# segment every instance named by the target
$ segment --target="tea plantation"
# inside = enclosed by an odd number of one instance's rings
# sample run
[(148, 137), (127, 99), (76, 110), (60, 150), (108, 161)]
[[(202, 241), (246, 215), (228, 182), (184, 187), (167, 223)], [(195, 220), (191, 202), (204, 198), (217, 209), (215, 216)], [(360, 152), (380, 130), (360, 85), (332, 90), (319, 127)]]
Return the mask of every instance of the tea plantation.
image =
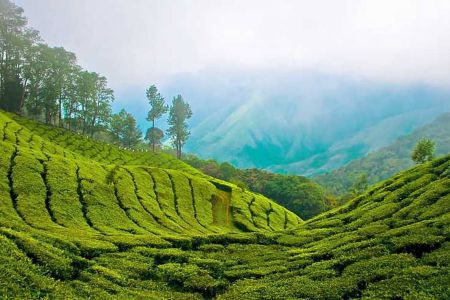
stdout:
[(406, 171), (374, 186), (364, 194), (342, 206), (305, 222), (276, 203), (260, 195), (244, 191), (234, 185), (208, 176), (169, 155), (127, 150), (92, 140), (65, 130), (46, 126), (15, 115), (0, 112), (0, 298), (101, 299), (306, 299), (449, 299), (450, 292), (450, 156), (446, 156)]

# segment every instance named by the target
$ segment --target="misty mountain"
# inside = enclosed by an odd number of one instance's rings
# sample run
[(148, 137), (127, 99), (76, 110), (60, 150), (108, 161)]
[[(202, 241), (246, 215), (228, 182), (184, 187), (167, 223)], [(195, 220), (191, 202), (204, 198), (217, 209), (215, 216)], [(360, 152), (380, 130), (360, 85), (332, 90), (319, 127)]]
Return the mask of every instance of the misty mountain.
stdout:
[(309, 72), (288, 71), (280, 72), (262, 71), (254, 72), (208, 70), (195, 75), (189, 74), (179, 75), (164, 87), (165, 94), (170, 94), (177, 90), (190, 102), (195, 113), (191, 123), (191, 136), (186, 146), (186, 151), (194, 153), (204, 158), (212, 158), (222, 161), (228, 161), (239, 167), (258, 167), (281, 173), (295, 173), (309, 176), (335, 169), (354, 159), (361, 157), (372, 151), (388, 145), (397, 138), (428, 122), (442, 112), (450, 109), (450, 91), (442, 90), (424, 85), (397, 85), (354, 78)]
[(436, 144), (436, 155), (438, 156), (450, 153), (450, 113), (444, 113), (430, 123), (420, 127), (415, 130), (410, 134), (399, 138), (392, 144), (370, 153), (365, 157), (355, 160), (344, 166), (329, 173), (320, 175), (314, 178), (318, 182), (334, 194), (338, 195), (347, 192), (354, 184), (363, 173), (368, 175), (369, 184), (373, 184), (385, 179), (402, 170), (409, 168), (414, 164), (410, 157), (413, 148), (418, 141), (422, 138), (431, 138)]

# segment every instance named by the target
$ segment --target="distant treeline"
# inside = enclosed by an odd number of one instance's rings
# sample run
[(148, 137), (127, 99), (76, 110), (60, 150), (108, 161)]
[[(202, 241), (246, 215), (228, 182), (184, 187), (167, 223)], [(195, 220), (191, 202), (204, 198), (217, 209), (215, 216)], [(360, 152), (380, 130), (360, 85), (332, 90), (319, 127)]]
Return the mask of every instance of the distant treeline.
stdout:
[[(62, 47), (51, 47), (44, 43), (38, 31), (27, 26), (27, 19), (23, 14), (24, 10), (8, 0), (0, 0), (0, 109), (19, 113), (48, 124), (67, 128), (88, 135), (118, 143), (128, 147), (134, 147), (141, 142), (142, 134), (133, 115), (123, 110), (114, 115), (111, 108), (111, 104), (114, 100), (114, 94), (112, 89), (108, 87), (107, 78), (95, 72), (85, 70), (79, 65), (75, 54), (66, 50)], [(170, 126), (168, 132), (180, 157), (181, 149), (189, 134), (185, 120), (190, 117), (192, 113), (188, 105), (180, 95), (174, 97), (171, 108), (164, 105), (164, 100), (153, 85), (147, 92), (150, 106), (149, 119), (152, 123), (152, 127), (146, 132), (145, 139), (155, 148), (161, 141), (164, 134), (155, 127), (155, 120), (168, 111), (169, 115), (168, 122)], [(163, 110), (154, 115), (155, 109), (151, 97), (157, 95), (162, 99)]]
[(8, 111), (18, 112), (43, 121), (48, 124), (59, 125), (91, 135), (105, 128), (111, 116), (111, 103), (114, 99), (113, 92), (108, 86), (106, 77), (94, 72), (87, 71), (78, 65), (76, 55), (60, 47), (51, 47), (45, 44), (37, 31), (27, 26), (27, 20), (23, 13), (23, 9), (17, 6), (8, 0), (0, 0), (0, 107)]

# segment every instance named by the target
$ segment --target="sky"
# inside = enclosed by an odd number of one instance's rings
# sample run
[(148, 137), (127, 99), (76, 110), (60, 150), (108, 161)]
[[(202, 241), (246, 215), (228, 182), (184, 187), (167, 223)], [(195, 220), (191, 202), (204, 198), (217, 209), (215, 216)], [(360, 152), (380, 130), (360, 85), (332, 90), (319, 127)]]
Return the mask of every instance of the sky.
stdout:
[(400, 83), (421, 82), (438, 86), (450, 86), (450, 1), (381, 0), (365, 1), (323, 1), (207, 0), (131, 0), (15, 0), (16, 4), (24, 8), (30, 25), (39, 31), (46, 42), (53, 46), (61, 46), (76, 53), (82, 66), (107, 76), (113, 89), (122, 91), (137, 87), (141, 88), (154, 83), (163, 85), (179, 73), (197, 73), (209, 68), (243, 69), (248, 70), (287, 68), (292, 69), (308, 69), (337, 74), (343, 74)]
[[(108, 78), (109, 86), (115, 91), (114, 112), (124, 108), (135, 116), (142, 131), (149, 127), (146, 117), (149, 108), (145, 95), (146, 88), (155, 83), (168, 102), (179, 93), (191, 104), (194, 115), (189, 121), (191, 132), (190, 142), (194, 144), (209, 133), (214, 134), (213, 125), (222, 124), (231, 117), (242, 117), (233, 124), (247, 124), (238, 133), (248, 132), (265, 124), (269, 115), (257, 114), (254, 119), (246, 120), (238, 113), (256, 106), (269, 114), (272, 121), (289, 122), (289, 127), (296, 122), (320, 123), (320, 116), (325, 111), (323, 103), (333, 101), (337, 111), (357, 107), (362, 100), (364, 107), (373, 107), (392, 97), (394, 105), (412, 105), (419, 108), (424, 103), (443, 108), (450, 90), (450, 0), (291, 0), (34, 0), (11, 0), (24, 9), (30, 26), (40, 31), (43, 39), (51, 46), (61, 46), (77, 55), (79, 63), (83, 68), (100, 73)], [(164, 116), (156, 125), (164, 130), (167, 126)], [(373, 110), (363, 109), (364, 117), (370, 118)], [(396, 91), (404, 91), (410, 96), (404, 97)], [(190, 147), (194, 152), (204, 146)], [(207, 153), (204, 157), (213, 157), (215, 153)], [(245, 143), (238, 139), (229, 143)], [(293, 138), (298, 133), (288, 132)]]

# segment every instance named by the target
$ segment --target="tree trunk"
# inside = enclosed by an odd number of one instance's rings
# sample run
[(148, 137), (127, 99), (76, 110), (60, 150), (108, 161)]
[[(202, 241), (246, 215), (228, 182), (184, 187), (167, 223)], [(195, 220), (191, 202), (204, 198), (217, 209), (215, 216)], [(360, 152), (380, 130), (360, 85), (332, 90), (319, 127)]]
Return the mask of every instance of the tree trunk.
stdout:
[(72, 129), (73, 117), (72, 119), (73, 109), (73, 102), (71, 99), (69, 111), (68, 114), (69, 120), (68, 124), (69, 122), (68, 126), (70, 127), (68, 127), (70, 131)]
[(177, 150), (177, 158), (180, 159), (181, 159), (181, 142), (178, 138), (177, 143), (177, 148), (176, 146)]
[[(82, 128), (82, 133), (85, 134), (86, 128), (86, 110), (85, 105), (84, 103), (82, 106), (82, 123), (83, 121)], [(87, 100), (85, 100), (85, 104), (87, 102)]]
[(26, 78), (24, 83), (22, 91), (21, 98), (19, 106), (19, 112), (20, 114), (24, 111), (23, 110), (25, 99), (25, 97), (26, 87), (28, 79)]
[(58, 101), (58, 107), (59, 105), (58, 110), (59, 110), (58, 114), (58, 117), (59, 127), (62, 127), (62, 102), (60, 97)]
[[(153, 138), (152, 140), (152, 148), (154, 154), (155, 152), (155, 142)], [(152, 121), (152, 125), (153, 131), (154, 134), (155, 123), (155, 120), (153, 117)]]
[(48, 106), (49, 105), (46, 105), (45, 110), (45, 123), (48, 124), (50, 123), (50, 112)]

